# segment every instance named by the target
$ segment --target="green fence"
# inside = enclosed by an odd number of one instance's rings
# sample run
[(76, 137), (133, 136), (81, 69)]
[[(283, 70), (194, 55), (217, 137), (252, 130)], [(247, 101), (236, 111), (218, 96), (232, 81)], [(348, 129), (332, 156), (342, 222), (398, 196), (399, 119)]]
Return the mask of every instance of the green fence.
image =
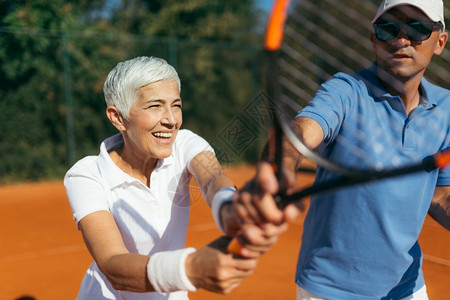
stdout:
[(261, 49), (251, 44), (244, 45), (235, 43), (184, 40), (171, 37), (74, 33), (70, 32), (0, 28), (0, 44), (4, 45), (0, 63), (0, 106), (3, 116), (0, 120), (0, 181), (4, 183), (15, 181), (61, 178), (67, 169), (77, 160), (87, 155), (97, 155), (100, 141), (116, 132), (105, 116), (105, 104), (101, 87), (108, 72), (120, 61), (142, 55), (163, 57), (178, 70), (182, 83), (184, 128), (189, 128), (206, 138), (215, 148), (223, 163), (230, 163), (256, 160), (260, 145), (259, 128), (257, 123), (252, 131), (251, 143), (246, 143), (244, 151), (229, 148), (235, 144), (235, 135), (221, 135), (235, 118), (239, 116), (240, 109), (253, 101), (261, 91), (260, 70)]
[[(108, 72), (120, 61), (142, 55), (151, 55), (166, 58), (178, 71), (182, 81), (184, 128), (188, 128), (204, 137), (213, 145), (220, 160), (225, 165), (240, 162), (254, 162), (264, 141), (269, 109), (265, 96), (262, 78), (263, 55), (261, 42), (248, 43), (200, 41), (164, 37), (34, 30), (26, 30), (14, 28), (0, 28), (0, 127), (0, 183), (15, 181), (61, 178), (69, 166), (84, 156), (97, 154), (99, 145), (102, 140), (116, 132), (106, 119), (102, 88), (103, 82)], [(326, 0), (320, 1), (307, 0), (298, 2), (299, 23), (295, 28), (289, 28), (297, 42), (303, 58), (297, 77), (300, 83), (295, 97), (307, 100), (311, 98), (321, 83), (337, 71), (352, 72), (368, 66), (373, 59), (370, 37), (370, 22), (377, 8), (372, 0)], [(433, 59), (425, 75), (432, 81), (445, 88), (450, 88), (450, 53), (446, 49), (442, 55)], [(450, 15), (448, 3), (444, 14)]]

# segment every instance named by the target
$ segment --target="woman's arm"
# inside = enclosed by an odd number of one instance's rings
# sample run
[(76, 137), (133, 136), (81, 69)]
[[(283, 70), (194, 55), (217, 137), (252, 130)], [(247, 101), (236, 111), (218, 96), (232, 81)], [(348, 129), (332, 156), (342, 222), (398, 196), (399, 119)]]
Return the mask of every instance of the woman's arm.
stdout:
[[(219, 226), (228, 236), (234, 236), (240, 228), (239, 220), (238, 219), (232, 208), (232, 197), (235, 190), (234, 184), (230, 178), (225, 173), (213, 152), (209, 151), (203, 151), (195, 156), (190, 163), (190, 170), (195, 180), (201, 191), (203, 197), (209, 206), (213, 208), (214, 217)], [(217, 196), (223, 196), (230, 199), (215, 199), (216, 194), (221, 190), (223, 191)], [(218, 201), (214, 206), (213, 201)], [(220, 202), (220, 200), (224, 200), (224, 202)]]
[(85, 243), (89, 251), (100, 269), (105, 275), (115, 289), (139, 292), (154, 291), (146, 275), (146, 267), (150, 256), (129, 253), (123, 242), (122, 237), (110, 212), (106, 211), (97, 211), (86, 216), (80, 220), (78, 224)]
[[(112, 215), (106, 211), (97, 211), (86, 216), (78, 223), (86, 245), (100, 269), (115, 289), (136, 292), (150, 292), (155, 290), (150, 281), (147, 272), (147, 266), (151, 256), (130, 253), (126, 248)], [(190, 282), (197, 288), (201, 288), (221, 294), (228, 293), (253, 272), (257, 264), (257, 259), (249, 259), (237, 258), (224, 252), (229, 241), (226, 237), (222, 237), (188, 255), (185, 261), (185, 273)], [(160, 292), (170, 292), (178, 289), (160, 290)], [(161, 268), (158, 272), (166, 272), (168, 268)], [(171, 277), (161, 273), (165, 277)]]
[(70, 169), (64, 179), (64, 183), (67, 195), (75, 220), (84, 240), (85, 244), (100, 270), (107, 278), (115, 289), (122, 290), (143, 292), (146, 291), (154, 291), (146, 276), (146, 266), (150, 256), (131, 254), (126, 247), (121, 234), (113, 216), (109, 210), (108, 197), (103, 186), (96, 169), (90, 160), (83, 160)]
[(223, 170), (214, 153), (210, 151), (203, 151), (197, 155), (193, 158), (190, 164), (190, 169), (193, 176), (195, 180), (201, 191), (202, 195), (210, 207), (212, 205), (212, 201), (216, 193), (221, 189), (227, 187), (234, 187), (234, 183), (230, 179)]

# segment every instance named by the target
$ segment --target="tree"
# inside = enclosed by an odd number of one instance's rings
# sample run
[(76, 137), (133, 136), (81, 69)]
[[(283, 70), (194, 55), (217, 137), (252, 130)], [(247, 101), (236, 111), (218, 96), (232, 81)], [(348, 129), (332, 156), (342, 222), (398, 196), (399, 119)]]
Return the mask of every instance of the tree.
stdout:
[(110, 1), (35, 0), (31, 1), (4, 1), (0, 3), (0, 96), (0, 109), (4, 113), (0, 123), (3, 129), (0, 133), (0, 174), (2, 181), (21, 180), (61, 177), (68, 168), (67, 121), (72, 111), (67, 99), (73, 99), (75, 159), (91, 154), (97, 154), (100, 141), (116, 131), (104, 117), (105, 104), (102, 93), (102, 85), (108, 71), (120, 61), (141, 55), (153, 55), (165, 58), (177, 68), (183, 83), (182, 96), (185, 100), (185, 124), (210, 140), (214, 145), (217, 133), (236, 115), (237, 108), (251, 100), (256, 89), (252, 87), (255, 81), (251, 65), (257, 65), (251, 44), (254, 39), (253, 29), (258, 22), (257, 15), (252, 10), (252, 1), (131, 1), (123, 0), (112, 6)]
[(71, 4), (60, 1), (8, 1), (1, 6), (1, 26), (7, 26), (8, 30), (0, 35), (0, 85), (1, 95), (0, 110), (6, 113), (1, 121), (3, 130), (0, 134), (0, 151), (2, 158), (0, 173), (7, 177), (26, 179), (36, 179), (42, 176), (53, 176), (60, 173), (65, 158), (60, 154), (65, 154), (64, 139), (64, 107), (61, 95), (64, 95), (61, 78), (62, 64), (60, 59), (62, 55), (62, 45), (57, 33), (53, 33), (47, 30), (66, 29), (72, 27), (75, 22)]
[[(255, 48), (255, 43), (261, 40), (255, 30), (260, 24), (260, 16), (254, 8), (254, 1), (189, 0), (185, 1), (168, 0), (164, 1), (148, 1), (124, 0), (114, 9), (110, 19), (111, 25), (121, 32), (131, 32), (148, 36), (163, 36), (173, 39), (169, 41), (166, 58), (176, 67), (182, 80), (182, 96), (184, 100), (184, 126), (200, 134), (225, 152), (230, 151), (218, 136), (238, 114), (237, 108), (241, 108), (253, 100), (259, 90), (259, 80), (257, 67), (259, 64), (261, 47)], [(234, 160), (257, 159), (256, 148), (242, 156), (240, 152)], [(149, 55), (159, 55), (159, 46), (150, 46), (147, 50)], [(178, 49), (174, 55), (173, 48)]]

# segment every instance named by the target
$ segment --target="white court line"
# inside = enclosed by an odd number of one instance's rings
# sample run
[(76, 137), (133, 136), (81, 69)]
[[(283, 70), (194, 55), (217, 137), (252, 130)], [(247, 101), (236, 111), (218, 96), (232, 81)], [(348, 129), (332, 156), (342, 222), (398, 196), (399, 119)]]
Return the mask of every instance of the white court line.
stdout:
[(190, 230), (195, 231), (207, 231), (217, 229), (219, 230), (217, 224), (213, 222), (209, 222), (211, 223), (206, 223), (194, 225), (190, 226)]
[(431, 262), (443, 265), (448, 266), (450, 267), (450, 261), (445, 259), (441, 258), (426, 254), (423, 254), (423, 259)]
[[(81, 251), (87, 251), (87, 250), (84, 244), (78, 244), (76, 245), (71, 245), (54, 248), (40, 251), (32, 251), (24, 253), (16, 254), (0, 257), (0, 262), (7, 262), (31, 259), (44, 256), (51, 256)], [(191, 230), (195, 232), (208, 231), (218, 229), (217, 225), (213, 222), (207, 223), (199, 224), (191, 226)]]
[(4, 262), (21, 260), (30, 259), (38, 257), (38, 253), (36, 252), (28, 252), (26, 253), (18, 254), (1, 257), (0, 258), (0, 262)]
[[(51, 256), (87, 250), (84, 244), (75, 244), (77, 245), (72, 245), (54, 248), (38, 252), (39, 251), (35, 251), (29, 252), (0, 257), (0, 262), (6, 262), (22, 260), (31, 259), (42, 256)], [(439, 264), (450, 267), (450, 261), (446, 259), (430, 255), (423, 253), (423, 258), (424, 260)], [(190, 230), (197, 231), (207, 231), (217, 229), (217, 225), (213, 222), (209, 223), (205, 223), (192, 226)]]
[(54, 248), (41, 251), (34, 251), (23, 253), (6, 256), (0, 257), (0, 262), (6, 262), (22, 260), (31, 259), (44, 256), (51, 256), (69, 253), (76, 252), (83, 250), (87, 250), (83, 243), (83, 245), (78, 244), (76, 245), (72, 245)]
[[(209, 223), (207, 223), (199, 224), (191, 226), (191, 230), (194, 231), (207, 231), (217, 229), (217, 225), (213, 222)], [(423, 258), (424, 260), (443, 265), (448, 266), (450, 267), (450, 261), (445, 259), (430, 255), (423, 253)]]

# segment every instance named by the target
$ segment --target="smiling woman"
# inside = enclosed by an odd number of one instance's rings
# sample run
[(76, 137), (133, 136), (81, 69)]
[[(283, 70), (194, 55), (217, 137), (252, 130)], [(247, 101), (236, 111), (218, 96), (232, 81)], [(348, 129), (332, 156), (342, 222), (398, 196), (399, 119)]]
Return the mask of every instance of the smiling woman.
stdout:
[(168, 158), (172, 152), (172, 147), (182, 122), (181, 100), (180, 97), (179, 85), (175, 79), (164, 79), (141, 87), (139, 96), (130, 109), (129, 113), (129, 117), (125, 119), (115, 105), (109, 105), (107, 108), (107, 117), (116, 128), (122, 133), (124, 144), (129, 146), (112, 150), (109, 154), (113, 160), (122, 170), (139, 179), (146, 185), (150, 186), (150, 179), (148, 176), (156, 166), (158, 159)]
[[(221, 203), (230, 202), (235, 192), (234, 184), (222, 170), (210, 145), (198, 135), (186, 129), (181, 130), (182, 118), (179, 77), (175, 69), (162, 59), (153, 57), (139, 57), (118, 64), (109, 74), (104, 85), (104, 92), (107, 105), (106, 116), (120, 132), (102, 142), (99, 155), (86, 157), (77, 162), (66, 174), (64, 183), (75, 221), (94, 260), (84, 277), (77, 299), (187, 299), (187, 292), (201, 288), (220, 293), (227, 293), (235, 287), (255, 269), (258, 255), (266, 251), (277, 240), (269, 235), (260, 240), (257, 253), (249, 258), (235, 257), (225, 251), (230, 238), (223, 237), (198, 250), (191, 248), (185, 249), (186, 232), (189, 218), (189, 181), (194, 177), (207, 203), (213, 207), (213, 214), (224, 232), (231, 234), (237, 230), (238, 223), (236, 214)], [(282, 230), (272, 233), (276, 237)]]

